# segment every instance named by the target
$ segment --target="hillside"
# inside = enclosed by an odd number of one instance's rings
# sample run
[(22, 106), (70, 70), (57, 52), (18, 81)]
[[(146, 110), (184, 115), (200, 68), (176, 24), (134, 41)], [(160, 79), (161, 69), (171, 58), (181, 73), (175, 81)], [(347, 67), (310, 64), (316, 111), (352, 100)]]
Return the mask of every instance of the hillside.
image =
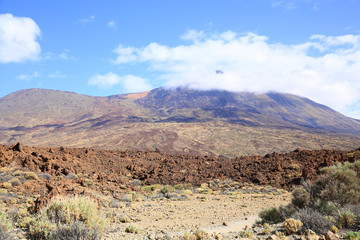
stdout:
[(357, 147), (360, 139), (360, 122), (347, 117), (325, 106), (305, 98), (289, 94), (273, 93), (260, 94), (219, 91), (200, 91), (184, 88), (172, 89), (158, 88), (149, 92), (105, 97), (94, 97), (68, 92), (40, 89), (29, 89), (13, 93), (0, 99), (0, 144), (12, 144), (19, 141), (29, 145), (44, 146), (87, 147), (111, 149), (158, 149), (163, 152), (174, 153), (220, 155), (229, 157), (290, 151), (298, 148), (319, 149), (323, 148), (349, 150)]

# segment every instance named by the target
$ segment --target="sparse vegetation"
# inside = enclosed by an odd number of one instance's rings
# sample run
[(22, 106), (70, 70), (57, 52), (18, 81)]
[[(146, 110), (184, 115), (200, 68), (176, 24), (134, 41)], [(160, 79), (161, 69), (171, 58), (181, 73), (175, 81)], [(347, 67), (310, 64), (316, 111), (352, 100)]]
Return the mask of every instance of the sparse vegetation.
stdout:
[(137, 227), (133, 225), (128, 225), (130, 226), (126, 227), (125, 232), (130, 233), (137, 233), (135, 234), (140, 233), (140, 228)]
[[(75, 196), (71, 197), (55, 197), (41, 212), (29, 225), (29, 232), (31, 239), (50, 239), (55, 236), (54, 234), (61, 236), (64, 234), (82, 234), (97, 235), (104, 231), (106, 224), (106, 220), (100, 216), (95, 202), (88, 197), (84, 196)], [(82, 226), (75, 222), (81, 222)]]
[(90, 228), (90, 229), (86, 227), (84, 223), (79, 221), (75, 221), (68, 226), (69, 225), (62, 225), (55, 230), (52, 235), (52, 240), (75, 240), (73, 239), (80, 240), (99, 240), (100, 236), (97, 230), (97, 229)]
[(250, 230), (244, 230), (240, 232), (239, 235), (241, 238), (252, 238), (250, 239), (254, 238), (254, 232)]
[(360, 201), (360, 160), (353, 163), (344, 163), (321, 169), (321, 174), (318, 180), (313, 183), (307, 182), (302, 182), (303, 186), (295, 188), (292, 194), (292, 203), (288, 206), (276, 208), (274, 207), (266, 209), (259, 214), (263, 222), (274, 223), (281, 221), (282, 217), (293, 216), (292, 218), (285, 220), (284, 227), (288, 234), (298, 231), (301, 228), (294, 223), (298, 220), (305, 229), (310, 229), (319, 234), (323, 234), (331, 229), (334, 233), (338, 231), (334, 224), (339, 228), (345, 228), (349, 229), (355, 225), (357, 219), (360, 220), (360, 209), (359, 205)]

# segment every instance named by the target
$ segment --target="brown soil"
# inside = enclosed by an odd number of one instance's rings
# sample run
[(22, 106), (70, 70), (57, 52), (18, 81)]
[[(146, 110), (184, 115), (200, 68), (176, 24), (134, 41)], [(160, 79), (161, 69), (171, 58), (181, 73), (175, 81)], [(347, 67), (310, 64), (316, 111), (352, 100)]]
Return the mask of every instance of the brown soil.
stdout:
[(138, 235), (127, 233), (123, 231), (129, 225), (139, 228), (141, 234), (147, 236), (151, 234), (166, 233), (167, 236), (178, 235), (182, 236), (186, 232), (192, 230), (200, 229), (205, 231), (209, 234), (216, 233), (227, 234), (231, 232), (239, 232), (247, 226), (252, 226), (258, 218), (257, 216), (260, 211), (271, 206), (287, 205), (290, 200), (290, 194), (276, 195), (256, 194), (224, 195), (212, 195), (196, 194), (185, 201), (172, 201), (170, 200), (137, 202), (128, 207), (123, 207), (115, 211), (115, 217), (127, 216), (132, 221), (129, 223), (118, 223), (110, 226), (110, 231), (106, 234), (105, 239), (140, 239)]

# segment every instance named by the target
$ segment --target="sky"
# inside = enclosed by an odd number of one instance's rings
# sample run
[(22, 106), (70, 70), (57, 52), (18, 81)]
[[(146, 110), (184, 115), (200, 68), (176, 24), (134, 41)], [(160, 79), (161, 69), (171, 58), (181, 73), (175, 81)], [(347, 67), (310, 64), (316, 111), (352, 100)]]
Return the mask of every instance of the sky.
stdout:
[(348, 116), (360, 119), (360, 0), (172, 0), (65, 0), (59, 1), (37, 0), (0, 0), (0, 97), (22, 89), (33, 88), (53, 89), (95, 96), (105, 96), (146, 91), (158, 87), (177, 87), (181, 86), (207, 90), (214, 89), (263, 93), (271, 91), (290, 93), (306, 97), (332, 108)]

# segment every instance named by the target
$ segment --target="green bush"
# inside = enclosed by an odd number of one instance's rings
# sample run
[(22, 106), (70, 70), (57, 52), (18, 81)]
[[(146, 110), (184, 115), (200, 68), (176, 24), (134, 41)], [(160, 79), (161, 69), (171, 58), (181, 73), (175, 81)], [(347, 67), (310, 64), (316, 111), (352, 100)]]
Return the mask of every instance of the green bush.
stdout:
[(254, 232), (250, 230), (244, 230), (240, 232), (239, 235), (241, 238), (252, 238), (250, 239), (254, 238)]
[(13, 240), (14, 238), (10, 232), (8, 231), (13, 228), (10, 222), (7, 217), (6, 213), (0, 211), (0, 239), (3, 240)]
[(345, 239), (350, 240), (360, 240), (360, 232), (356, 232), (350, 231), (346, 233), (344, 237)]
[(164, 194), (169, 193), (175, 192), (175, 188), (169, 185), (167, 185), (163, 186), (160, 190), (160, 192)]
[(0, 212), (0, 226), (2, 226), (2, 229), (5, 231), (7, 231), (11, 229), (12, 227), (12, 226), (9, 220), (8, 219), (7, 214), (5, 212), (1, 211)]
[(352, 227), (355, 223), (355, 217), (353, 213), (349, 211), (343, 211), (345, 212), (340, 212), (338, 216), (337, 224), (338, 228), (342, 229), (343, 228), (345, 227), (346, 228)]
[(319, 180), (316, 181), (312, 190), (313, 190), (314, 199), (320, 199), (324, 201), (330, 201), (334, 203), (340, 204), (342, 207), (346, 204), (356, 204), (360, 203), (360, 160), (353, 163), (348, 162), (341, 164), (339, 164), (321, 169), (322, 174)]
[(292, 199), (292, 204), (297, 207), (300, 208), (302, 208), (310, 204), (310, 193), (306, 191), (303, 187), (296, 187), (294, 191), (292, 193), (293, 198)]
[(261, 218), (263, 223), (277, 223), (282, 221), (282, 218), (279, 209), (275, 208), (276, 207), (272, 207), (264, 210), (259, 213), (259, 217)]
[(126, 227), (125, 232), (130, 233), (140, 233), (140, 228), (137, 227), (132, 225), (128, 225), (130, 226)]

